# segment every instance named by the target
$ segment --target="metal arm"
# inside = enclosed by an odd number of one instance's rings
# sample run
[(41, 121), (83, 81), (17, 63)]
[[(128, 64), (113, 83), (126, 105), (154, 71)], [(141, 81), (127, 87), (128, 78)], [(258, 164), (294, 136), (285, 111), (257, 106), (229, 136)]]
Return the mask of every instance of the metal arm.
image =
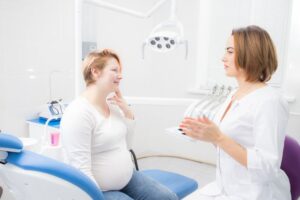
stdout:
[[(118, 6), (104, 1), (98, 0), (84, 0), (85, 3), (95, 6), (102, 7), (126, 14), (140, 18), (149, 18), (163, 3), (167, 1), (168, 0), (161, 0), (156, 3), (150, 10), (145, 13), (143, 13)], [(172, 0), (172, 5), (174, 1), (175, 0)], [(173, 5), (172, 7), (174, 7)]]

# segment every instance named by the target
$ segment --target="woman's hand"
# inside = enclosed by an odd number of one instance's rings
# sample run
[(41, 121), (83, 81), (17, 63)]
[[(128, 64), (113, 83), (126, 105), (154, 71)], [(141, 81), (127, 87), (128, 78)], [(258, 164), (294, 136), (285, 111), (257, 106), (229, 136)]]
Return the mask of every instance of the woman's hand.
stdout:
[(247, 167), (247, 152), (245, 148), (239, 144), (229, 137), (222, 133), (218, 127), (213, 122), (206, 118), (197, 118), (199, 119), (191, 118), (185, 118), (180, 125), (180, 127), (185, 134), (193, 138), (198, 139), (204, 141), (210, 142), (222, 149), (233, 158), (244, 166)]
[(112, 97), (107, 99), (110, 103), (116, 105), (121, 109), (124, 114), (126, 118), (130, 119), (134, 119), (134, 115), (126, 101), (124, 99), (119, 89), (118, 88), (115, 92), (115, 95)]
[(179, 126), (186, 135), (199, 140), (210, 142), (216, 145), (221, 139), (223, 135), (218, 127), (211, 121), (207, 118), (203, 117), (204, 118), (193, 118), (187, 117), (181, 122), (180, 126)]

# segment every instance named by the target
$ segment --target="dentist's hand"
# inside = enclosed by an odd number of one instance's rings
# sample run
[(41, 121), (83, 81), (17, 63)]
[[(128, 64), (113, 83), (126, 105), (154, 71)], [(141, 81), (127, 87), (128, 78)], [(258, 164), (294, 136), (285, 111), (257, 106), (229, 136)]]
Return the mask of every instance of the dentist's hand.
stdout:
[(116, 105), (121, 109), (124, 114), (126, 118), (130, 119), (134, 119), (134, 115), (126, 101), (124, 99), (119, 89), (119, 88), (115, 91), (115, 95), (112, 97), (107, 99), (110, 103)]
[(193, 118), (187, 117), (181, 122), (180, 126), (179, 126), (186, 135), (192, 137), (192, 138), (204, 141), (213, 143), (215, 146), (220, 141), (223, 135), (218, 126), (211, 121), (207, 118), (203, 117), (204, 118)]

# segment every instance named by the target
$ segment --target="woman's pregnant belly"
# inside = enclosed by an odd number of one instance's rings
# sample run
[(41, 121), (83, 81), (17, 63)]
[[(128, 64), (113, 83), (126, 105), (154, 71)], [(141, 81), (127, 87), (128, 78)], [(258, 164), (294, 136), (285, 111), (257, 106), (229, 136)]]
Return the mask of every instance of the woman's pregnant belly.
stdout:
[(114, 190), (119, 190), (126, 186), (130, 180), (132, 176), (133, 172), (133, 164), (131, 158), (130, 152), (125, 148), (118, 148), (110, 151), (98, 153), (93, 155), (92, 160), (92, 172), (98, 184), (103, 191)]

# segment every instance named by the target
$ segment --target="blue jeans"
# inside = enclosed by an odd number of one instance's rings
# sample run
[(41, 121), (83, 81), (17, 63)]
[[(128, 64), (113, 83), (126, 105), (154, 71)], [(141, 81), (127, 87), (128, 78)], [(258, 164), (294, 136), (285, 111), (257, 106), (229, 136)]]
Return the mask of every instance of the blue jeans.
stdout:
[(134, 170), (133, 175), (131, 179), (127, 185), (122, 189), (119, 191), (109, 191), (103, 192), (104, 196), (106, 200), (177, 200), (179, 199), (176, 194), (169, 190), (168, 188), (149, 177), (138, 171)]

